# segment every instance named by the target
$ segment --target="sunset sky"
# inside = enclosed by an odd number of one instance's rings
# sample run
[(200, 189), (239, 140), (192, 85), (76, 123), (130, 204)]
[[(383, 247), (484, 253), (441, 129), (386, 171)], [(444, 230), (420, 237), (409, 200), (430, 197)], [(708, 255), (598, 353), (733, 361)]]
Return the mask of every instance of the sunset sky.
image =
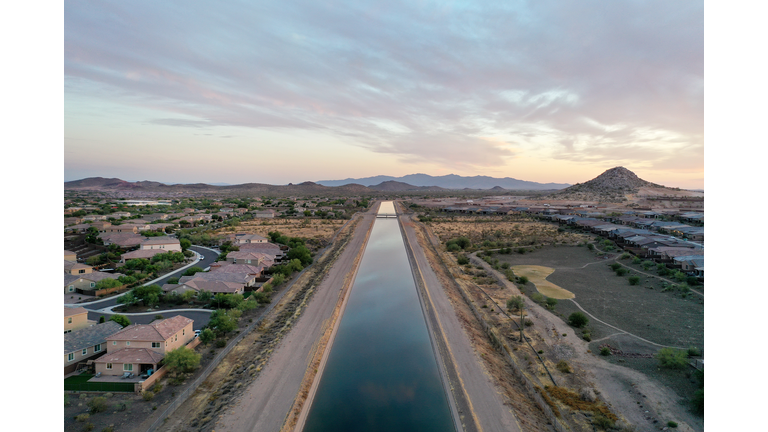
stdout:
[(622, 165), (649, 181), (679, 188), (704, 188), (704, 4), (699, 1), (438, 1), (297, 1), (287, 2), (115, 1), (93, 2), (69, 0), (64, 3), (64, 180), (96, 176), (175, 183), (285, 183), (413, 173), (485, 175), (541, 182), (576, 183), (590, 180), (609, 168)]

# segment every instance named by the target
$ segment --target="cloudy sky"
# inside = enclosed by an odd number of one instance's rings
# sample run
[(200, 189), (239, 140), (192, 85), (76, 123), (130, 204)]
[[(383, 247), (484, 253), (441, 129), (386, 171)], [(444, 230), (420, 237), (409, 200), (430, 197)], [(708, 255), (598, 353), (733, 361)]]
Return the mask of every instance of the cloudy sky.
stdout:
[(486, 175), (542, 182), (576, 183), (586, 181), (615, 166), (625, 166), (648, 181), (685, 188), (704, 188), (704, 7), (702, 1), (415, 1), (166, 1), (68, 1), (64, 5), (64, 180), (98, 176), (169, 182), (284, 183), (412, 173)]

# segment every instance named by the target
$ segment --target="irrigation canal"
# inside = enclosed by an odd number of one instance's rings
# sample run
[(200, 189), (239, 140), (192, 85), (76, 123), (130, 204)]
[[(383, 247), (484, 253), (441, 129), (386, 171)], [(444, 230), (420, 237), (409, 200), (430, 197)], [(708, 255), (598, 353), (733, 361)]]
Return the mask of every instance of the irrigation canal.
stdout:
[[(343, 431), (456, 431), (433, 349), (406, 252), (397, 217), (376, 218), (365, 250), (315, 395), (311, 404), (303, 432)], [(392, 202), (382, 202), (379, 214), (394, 214), (395, 210)]]

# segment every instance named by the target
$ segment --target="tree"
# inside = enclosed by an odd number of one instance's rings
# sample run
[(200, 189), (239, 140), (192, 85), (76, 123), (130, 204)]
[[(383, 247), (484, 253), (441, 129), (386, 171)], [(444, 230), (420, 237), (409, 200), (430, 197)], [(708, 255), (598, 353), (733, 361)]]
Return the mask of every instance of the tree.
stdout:
[(215, 333), (209, 328), (205, 328), (200, 334), (198, 337), (200, 338), (201, 342), (205, 345), (207, 345), (215, 339)]
[(123, 315), (117, 314), (112, 316), (109, 320), (109, 321), (113, 321), (119, 323), (122, 327), (126, 327), (131, 324), (130, 320), (125, 316)]
[(190, 240), (186, 239), (181, 239), (180, 241), (180, 245), (183, 251), (187, 250), (191, 245), (191, 244)]
[(237, 319), (233, 313), (229, 313), (222, 309), (216, 309), (212, 314), (208, 325), (218, 333), (223, 334), (233, 331), (237, 329)]
[(166, 368), (173, 374), (192, 372), (199, 366), (201, 355), (186, 347), (180, 347), (167, 353), (163, 361)]
[(588, 324), (589, 320), (586, 315), (581, 312), (575, 312), (570, 315), (568, 320), (569, 324), (580, 329)]

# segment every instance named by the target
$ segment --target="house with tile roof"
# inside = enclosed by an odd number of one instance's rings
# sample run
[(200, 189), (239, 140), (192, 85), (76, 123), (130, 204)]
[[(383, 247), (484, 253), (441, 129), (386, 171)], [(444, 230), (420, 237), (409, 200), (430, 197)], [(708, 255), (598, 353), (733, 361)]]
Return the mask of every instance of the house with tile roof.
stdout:
[(95, 289), (97, 283), (105, 278), (116, 279), (124, 275), (119, 273), (109, 273), (97, 271), (86, 274), (76, 275), (64, 273), (64, 290), (65, 294), (82, 293), (80, 294), (94, 295), (90, 293)]
[(166, 353), (185, 345), (194, 339), (193, 320), (180, 315), (158, 321), (146, 325), (140, 324), (130, 325), (107, 337), (106, 345), (107, 353), (95, 360), (95, 371), (104, 375), (122, 375), (126, 373), (132, 373), (138, 375), (150, 369), (156, 370)]
[(77, 370), (78, 366), (86, 362), (97, 358), (107, 352), (107, 337), (121, 330), (121, 325), (113, 321), (108, 321), (104, 323), (90, 326), (64, 335), (64, 374), (66, 375)]

